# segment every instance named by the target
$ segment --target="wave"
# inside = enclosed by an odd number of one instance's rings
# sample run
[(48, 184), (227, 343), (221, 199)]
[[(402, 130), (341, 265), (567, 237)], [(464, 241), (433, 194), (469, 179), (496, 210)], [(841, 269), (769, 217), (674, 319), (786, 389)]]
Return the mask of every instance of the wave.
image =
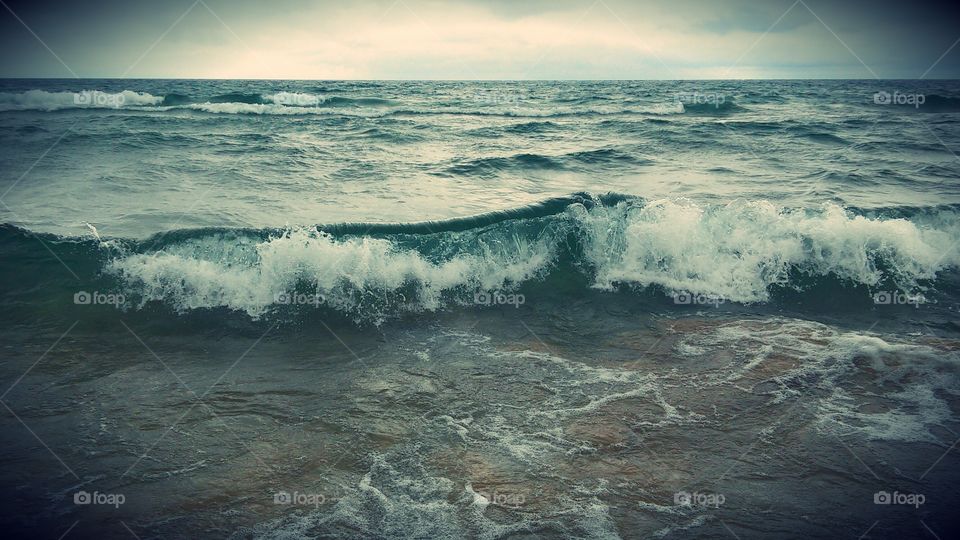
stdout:
[(213, 96), (207, 101), (210, 103), (227, 103), (250, 104), (262, 104), (266, 102), (264, 96), (255, 93), (253, 94), (234, 92), (235, 93), (230, 93)]
[[(551, 107), (541, 108), (526, 106), (522, 103), (492, 104), (467, 100), (460, 103), (432, 104), (426, 107), (415, 107), (393, 100), (375, 96), (346, 96), (321, 93), (281, 91), (268, 93), (231, 92), (209, 96), (195, 96), (179, 93), (160, 95), (126, 89), (118, 91), (91, 89), (56, 92), (35, 89), (22, 92), (0, 92), (0, 111), (57, 111), (67, 109), (114, 109), (160, 111), (186, 109), (219, 114), (276, 114), (280, 115), (329, 114), (334, 110), (341, 114), (380, 115), (452, 115), (542, 119), (578, 116), (620, 116), (643, 115), (654, 117), (681, 114), (700, 116), (725, 116), (749, 110), (728, 96), (692, 93), (680, 95), (676, 101), (661, 103), (644, 103), (640, 102), (597, 104), (591, 99), (561, 100)], [(960, 97), (930, 94), (923, 95), (921, 104), (898, 105), (898, 110), (938, 113), (960, 112)], [(890, 104), (872, 104), (876, 107), (886, 107)]]
[[(403, 313), (439, 310), (452, 305), (489, 304), (500, 295), (524, 292), (524, 288), (547, 281), (559, 286), (615, 292), (656, 291), (666, 295), (695, 294), (737, 303), (775, 302), (777, 290), (806, 290), (828, 280), (844, 284), (867, 301), (874, 290), (929, 291), (942, 273), (960, 265), (954, 242), (960, 233), (960, 214), (956, 208), (917, 209), (907, 218), (881, 211), (870, 215), (828, 204), (815, 208), (783, 208), (766, 201), (736, 201), (723, 205), (700, 205), (684, 200), (647, 201), (632, 196), (574, 194), (515, 209), (451, 220), (415, 223), (340, 224), (284, 229), (203, 229), (170, 231), (145, 240), (50, 238), (46, 243), (92, 287), (122, 293), (130, 310), (160, 304), (180, 313), (209, 309), (228, 309), (256, 319), (284, 310), (322, 307), (359, 321), (378, 321)], [(29, 232), (6, 225), (0, 232), (8, 266), (45, 257)], [(60, 268), (47, 269), (19, 268), (8, 272), (33, 281)], [(25, 284), (17, 290), (38, 290), (39, 284)]]
[[(683, 113), (683, 107), (680, 103), (652, 104), (641, 106), (614, 105), (599, 107), (579, 107), (565, 106), (542, 108), (505, 105), (493, 105), (468, 101), (462, 103), (432, 104), (425, 106), (412, 106), (381, 97), (332, 95), (285, 91), (269, 93), (232, 92), (208, 96), (194, 96), (178, 93), (169, 93), (161, 96), (129, 90), (114, 92), (95, 90), (83, 90), (75, 92), (50, 92), (43, 90), (31, 90), (21, 93), (0, 93), (0, 111), (54, 111), (68, 109), (108, 108), (154, 112), (189, 110), (218, 114), (288, 115), (333, 114), (364, 116), (405, 116), (440, 115), (507, 117), (540, 119), (577, 116), (642, 115), (666, 115)], [(542, 125), (530, 124), (529, 129), (540, 129), (549, 125), (545, 121)]]
[(630, 154), (614, 148), (601, 148), (601, 149), (582, 151), (569, 153), (564, 156), (566, 159), (586, 164), (626, 163), (637, 164), (649, 164), (650, 160), (636, 157)]
[(173, 92), (159, 97), (149, 93), (126, 90), (115, 92), (96, 90), (82, 90), (75, 92), (50, 92), (43, 90), (30, 90), (22, 93), (0, 93), (0, 111), (32, 110), (37, 111), (54, 111), (66, 109), (103, 108), (158, 110), (190, 109), (221, 113), (288, 114), (302, 114), (313, 109), (336, 107), (381, 107), (395, 104), (390, 100), (372, 97), (349, 97), (291, 92), (280, 92), (269, 94), (234, 92), (199, 98)]
[[(215, 114), (241, 114), (264, 115), (306, 115), (343, 114), (326, 108), (302, 106), (291, 106), (273, 103), (248, 103), (226, 102), (220, 103), (204, 102), (202, 103), (193, 103), (180, 106), (157, 109), (162, 110), (186, 109)], [(377, 116), (377, 113), (370, 113), (371, 116)]]
[(720, 116), (743, 111), (747, 109), (737, 104), (729, 98), (723, 99), (716, 98), (703, 101), (684, 101), (678, 102), (682, 112), (689, 114), (709, 116), (714, 115)]
[(637, 157), (626, 152), (612, 148), (599, 148), (601, 149), (572, 152), (556, 156), (550, 156), (539, 154), (524, 153), (506, 157), (493, 157), (474, 159), (448, 167), (444, 172), (448, 174), (468, 176), (488, 176), (506, 170), (528, 171), (533, 170), (563, 170), (572, 169), (582, 165), (602, 165), (622, 163), (637, 165), (642, 165), (652, 163), (648, 159)]
[(937, 113), (953, 113), (960, 112), (960, 97), (935, 94), (925, 94), (921, 92), (896, 90), (892, 92), (878, 92), (870, 102), (869, 106), (876, 109), (891, 110), (902, 112)]
[(768, 302), (772, 286), (794, 286), (797, 274), (816, 277), (832, 276), (849, 283), (870, 286), (888, 285), (915, 290), (923, 280), (935, 279), (938, 271), (960, 264), (952, 239), (960, 232), (959, 216), (952, 212), (934, 225), (925, 225), (918, 214), (915, 221), (858, 215), (832, 203), (813, 209), (786, 209), (765, 201), (737, 201), (726, 205), (703, 207), (688, 201), (659, 200), (642, 206), (624, 205), (600, 208), (583, 215), (590, 236), (586, 255), (596, 269), (595, 286), (611, 288), (618, 283), (645, 285), (656, 284), (672, 291), (688, 291), (719, 296), (735, 302)]
[(850, 144), (847, 140), (834, 134), (821, 132), (809, 132), (797, 135), (798, 138), (803, 138), (818, 143), (830, 145), (842, 145), (846, 146)]
[[(680, 114), (725, 114), (742, 109), (729, 101), (717, 105), (675, 102), (659, 103), (625, 103), (595, 106), (588, 103), (577, 105), (559, 105), (541, 108), (508, 103), (495, 104), (465, 100), (461, 103), (443, 103), (415, 106), (376, 96), (350, 96), (283, 91), (268, 93), (231, 92), (209, 96), (195, 96), (179, 93), (170, 93), (158, 96), (145, 92), (126, 90), (115, 92), (96, 90), (83, 90), (75, 92), (50, 92), (43, 90), (31, 90), (20, 93), (0, 93), (0, 111), (55, 111), (67, 109), (122, 109), (129, 111), (161, 112), (187, 110), (217, 114), (291, 115), (341, 115), (379, 117), (388, 115), (399, 116), (444, 115), (541, 119), (587, 116), (632, 116), (639, 115), (651, 117)], [(546, 127), (548, 122), (538, 125), (532, 122), (527, 129), (537, 130)]]
[(564, 167), (558, 159), (538, 154), (523, 153), (505, 157), (494, 157), (474, 159), (447, 168), (445, 172), (456, 175), (469, 176), (475, 175), (484, 176), (504, 170), (559, 170)]
[(534, 135), (553, 131), (561, 129), (560, 125), (550, 121), (532, 120), (501, 126), (486, 126), (469, 130), (467, 133), (474, 136), (493, 138), (501, 137), (505, 134)]
[(172, 93), (164, 96), (164, 97), (161, 103), (162, 106), (170, 106), (185, 105), (194, 102), (190, 96), (181, 94)]
[(960, 112), (960, 97), (950, 97), (933, 94), (924, 96), (924, 102), (919, 109), (923, 112)]
[(96, 90), (83, 90), (76, 92), (50, 92), (43, 90), (31, 90), (21, 93), (0, 93), (0, 111), (19, 111), (23, 110), (54, 111), (65, 109), (82, 108), (120, 108), (155, 105), (161, 104), (165, 98), (155, 96), (145, 92), (137, 92), (129, 90), (113, 93)]
[(421, 108), (405, 108), (394, 110), (391, 114), (401, 116), (467, 116), (541, 119), (574, 117), (639, 116), (659, 116), (681, 114), (685, 111), (683, 104), (678, 102), (660, 104), (652, 103), (646, 106), (634, 107), (613, 106), (603, 107), (585, 107), (581, 108), (568, 106), (548, 108), (519, 107), (461, 108), (446, 107), (425, 109)]

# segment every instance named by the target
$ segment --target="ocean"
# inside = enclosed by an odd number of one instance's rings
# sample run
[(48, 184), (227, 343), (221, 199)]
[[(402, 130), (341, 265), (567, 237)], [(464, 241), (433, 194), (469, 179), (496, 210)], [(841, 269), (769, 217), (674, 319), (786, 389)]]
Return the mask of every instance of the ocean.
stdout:
[(508, 81), (0, 80), (0, 271), (2, 527), (14, 537), (149, 538), (874, 538), (951, 537), (960, 493), (960, 181), (960, 81)]

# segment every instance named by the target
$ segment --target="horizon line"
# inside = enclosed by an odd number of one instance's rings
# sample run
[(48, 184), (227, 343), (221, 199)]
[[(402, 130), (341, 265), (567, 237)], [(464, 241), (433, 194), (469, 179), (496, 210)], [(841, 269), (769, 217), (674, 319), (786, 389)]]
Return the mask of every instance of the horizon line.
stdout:
[(908, 78), (904, 77), (882, 78), (855, 78), (833, 77), (791, 78), (691, 78), (669, 79), (646, 78), (626, 79), (605, 78), (593, 79), (588, 78), (580, 79), (575, 78), (565, 79), (538, 78), (520, 79), (462, 79), (458, 78), (416, 79), (393, 78), (373, 79), (349, 79), (327, 78), (308, 79), (298, 78), (231, 78), (181, 77), (45, 77), (41, 76), (23, 77), (10, 77), (0, 76), (0, 80), (47, 80), (66, 81), (101, 80), (118, 81), (122, 80), (197, 81), (298, 81), (321, 82), (672, 82), (695, 81), (867, 81), (871, 82), (890, 81), (960, 81), (960, 77), (956, 78)]

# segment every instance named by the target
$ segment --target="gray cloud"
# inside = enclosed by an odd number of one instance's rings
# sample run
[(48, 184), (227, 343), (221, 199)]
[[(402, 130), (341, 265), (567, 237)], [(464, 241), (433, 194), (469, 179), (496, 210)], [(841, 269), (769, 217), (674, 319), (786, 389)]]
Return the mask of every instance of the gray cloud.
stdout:
[[(130, 68), (130, 77), (341, 78), (665, 78), (770, 77), (919, 78), (959, 37), (956, 6), (946, 4), (856, 0), (840, 3), (823, 0), (756, 2), (744, 0), (660, 0), (644, 2), (613, 0), (493, 1), (381, 0), (362, 2), (291, 0), (207, 0), (179, 19), (195, 1), (99, 0), (69, 3), (40, 0), (29, 2), (3, 0), (67, 66), (82, 77), (120, 77)], [(5, 9), (0, 11), (0, 45), (5, 49), (0, 74), (7, 77), (70, 77), (69, 71)], [(958, 46), (928, 76), (953, 79), (960, 76), (960, 50)], [(791, 5), (791, 11), (771, 27)]]

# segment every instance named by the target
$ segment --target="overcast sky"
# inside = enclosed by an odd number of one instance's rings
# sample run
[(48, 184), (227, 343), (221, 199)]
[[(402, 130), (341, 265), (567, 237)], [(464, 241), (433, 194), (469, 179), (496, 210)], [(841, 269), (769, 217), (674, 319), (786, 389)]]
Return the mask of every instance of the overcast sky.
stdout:
[(773, 78), (960, 78), (960, 44), (951, 50), (960, 36), (960, 10), (949, 3), (840, 0), (633, 0), (372, 0), (368, 1), (288, 0), (142, 0), (4, 1), (0, 13), (1, 77), (34, 77), (292, 78), (301, 79), (654, 79)]

